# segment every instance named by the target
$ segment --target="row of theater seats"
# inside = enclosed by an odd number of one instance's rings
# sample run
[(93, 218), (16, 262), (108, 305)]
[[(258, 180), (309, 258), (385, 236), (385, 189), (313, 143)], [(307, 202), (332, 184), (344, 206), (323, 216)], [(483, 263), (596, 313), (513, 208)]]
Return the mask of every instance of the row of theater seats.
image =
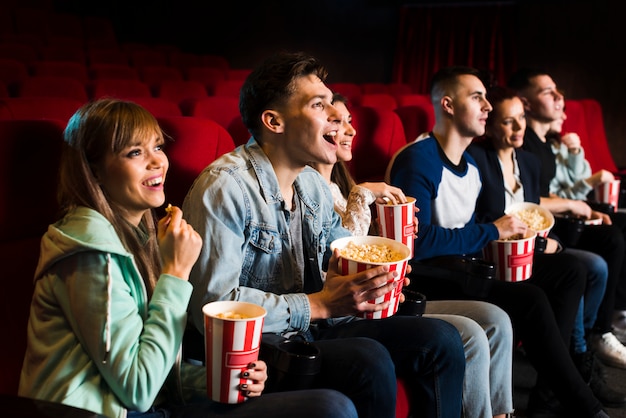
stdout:
[[(393, 110), (376, 107), (357, 105), (352, 106), (360, 138), (371, 137), (373, 142), (381, 144), (393, 137), (402, 137), (401, 141), (414, 139), (421, 133), (432, 128), (434, 121), (433, 107), (429, 102), (425, 101), (419, 104), (401, 106)], [(120, 95), (122, 97), (137, 102), (157, 116), (190, 116), (207, 118), (216, 121), (228, 131), (237, 145), (244, 143), (248, 140), (249, 134), (242, 121), (239, 113), (238, 98), (229, 96), (206, 96), (202, 98), (185, 99), (180, 103), (164, 98), (145, 96)], [(65, 121), (85, 102), (74, 98), (43, 97), (35, 96), (33, 97), (0, 98), (0, 119), (32, 119), (53, 118)], [(399, 122), (402, 128), (402, 134), (388, 134), (388, 130), (380, 126), (397, 126)], [(362, 179), (371, 177), (357, 169), (357, 178)], [(363, 139), (355, 141), (355, 148), (360, 143), (371, 142)], [(406, 98), (421, 97), (416, 95), (407, 95)], [(358, 116), (367, 112), (371, 115)]]

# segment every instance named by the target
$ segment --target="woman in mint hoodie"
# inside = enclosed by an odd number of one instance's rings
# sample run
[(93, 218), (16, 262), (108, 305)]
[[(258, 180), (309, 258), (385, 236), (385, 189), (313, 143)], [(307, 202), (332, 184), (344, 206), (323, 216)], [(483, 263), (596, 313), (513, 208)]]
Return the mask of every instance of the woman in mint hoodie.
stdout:
[(28, 327), (28, 344), (21, 375), (19, 395), (67, 404), (112, 417), (140, 416), (151, 417), (256, 417), (261, 416), (356, 417), (354, 406), (349, 399), (335, 391), (318, 390), (261, 395), (267, 378), (266, 365), (263, 361), (252, 362), (244, 373), (253, 383), (239, 388), (251, 399), (239, 405), (225, 405), (210, 401), (206, 395), (205, 368), (180, 362), (181, 342), (186, 323), (186, 311), (192, 289), (188, 276), (202, 246), (202, 239), (183, 218), (181, 209), (174, 207), (157, 223), (152, 210), (165, 204), (164, 185), (169, 163), (163, 151), (164, 137), (154, 117), (137, 104), (111, 99), (104, 99), (84, 105), (71, 119), (65, 131), (66, 145), (61, 163), (58, 195), (65, 217), (49, 227), (42, 240)]

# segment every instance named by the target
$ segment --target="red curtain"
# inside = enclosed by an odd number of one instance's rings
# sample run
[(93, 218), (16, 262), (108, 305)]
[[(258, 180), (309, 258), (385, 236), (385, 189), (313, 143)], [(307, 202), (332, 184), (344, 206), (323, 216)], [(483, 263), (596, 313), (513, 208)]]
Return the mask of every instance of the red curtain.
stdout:
[(491, 73), (497, 83), (504, 84), (516, 66), (516, 49), (518, 32), (516, 28), (516, 6), (511, 3), (467, 3), (449, 4), (430, 4), (405, 6), (400, 9), (398, 38), (393, 69), (393, 81), (411, 84), (415, 93), (428, 93), (430, 77), (440, 68), (451, 65), (468, 65)]

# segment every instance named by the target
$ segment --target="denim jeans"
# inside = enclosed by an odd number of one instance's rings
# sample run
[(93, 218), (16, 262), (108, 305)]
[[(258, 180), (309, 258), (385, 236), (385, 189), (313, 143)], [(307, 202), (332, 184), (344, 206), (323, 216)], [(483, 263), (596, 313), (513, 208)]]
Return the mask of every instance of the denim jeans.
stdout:
[(574, 353), (583, 353), (587, 351), (587, 346), (585, 336), (586, 331), (592, 329), (596, 320), (599, 307), (604, 295), (606, 288), (608, 276), (608, 268), (607, 264), (602, 257), (592, 252), (569, 248), (564, 252), (575, 255), (586, 268), (587, 272), (587, 284), (577, 312), (572, 334), (572, 346)]
[(150, 411), (143, 413), (129, 411), (128, 418), (212, 418), (220, 417), (233, 418), (258, 418), (262, 417), (285, 418), (317, 418), (321, 417), (338, 418), (359, 418), (352, 402), (344, 395), (334, 390), (312, 389), (314, 390), (273, 393), (250, 399), (243, 403), (232, 405), (213, 402), (207, 398), (200, 399), (183, 406), (172, 406), (165, 408), (154, 408)]
[[(411, 316), (394, 316), (389, 318), (376, 320), (355, 320), (320, 330), (316, 344), (320, 344), (340, 341), (345, 338), (367, 337), (380, 342), (390, 354), (397, 377), (402, 378), (406, 382), (410, 404), (410, 415), (415, 418), (427, 417), (432, 418), (459, 417), (461, 413), (462, 393), (465, 365), (465, 360), (462, 341), (456, 328), (443, 320)], [(342, 373), (329, 370), (327, 376), (332, 379), (343, 379)], [(379, 353), (371, 353), (370, 364), (380, 363)]]
[(477, 301), (449, 300), (427, 301), (425, 316), (439, 318), (453, 324), (459, 332), (464, 344), (466, 363), (465, 379), (463, 389), (463, 418), (476, 418), (489, 417), (500, 414), (511, 413), (513, 409), (512, 370), (513, 340), (513, 332), (510, 318), (502, 309), (493, 304)]

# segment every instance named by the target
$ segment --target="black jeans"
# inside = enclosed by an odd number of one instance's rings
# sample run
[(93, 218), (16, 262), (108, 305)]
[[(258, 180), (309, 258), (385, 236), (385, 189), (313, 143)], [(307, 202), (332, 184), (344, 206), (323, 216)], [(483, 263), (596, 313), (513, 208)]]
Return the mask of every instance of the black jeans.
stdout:
[[(547, 383), (564, 406), (571, 407), (573, 416), (590, 417), (601, 409), (601, 405), (581, 377), (572, 360), (569, 350), (569, 340), (576, 312), (585, 287), (586, 272), (574, 256), (563, 253), (550, 255), (536, 255), (534, 260), (533, 275), (528, 281), (513, 283), (493, 280), (483, 300), (493, 303), (507, 312), (511, 318), (515, 335), (521, 342), (538, 373), (538, 378)], [(450, 279), (450, 275), (460, 274), (441, 267), (425, 266), (415, 262), (411, 275), (411, 288), (424, 293), (428, 299), (471, 299)]]
[[(616, 220), (614, 225), (602, 225), (585, 227), (575, 248), (586, 250), (600, 255), (607, 263), (609, 271), (605, 294), (599, 308), (594, 330), (599, 333), (603, 333), (611, 331), (612, 318), (616, 305), (616, 294), (620, 288), (622, 292), (626, 291), (626, 284), (621, 282), (626, 281), (626, 277), (621, 278), (625, 256), (626, 246), (624, 236), (626, 229), (626, 219), (622, 216), (615, 216)], [(619, 225), (620, 221), (622, 224), (621, 228)], [(626, 301), (622, 300), (622, 304)]]

